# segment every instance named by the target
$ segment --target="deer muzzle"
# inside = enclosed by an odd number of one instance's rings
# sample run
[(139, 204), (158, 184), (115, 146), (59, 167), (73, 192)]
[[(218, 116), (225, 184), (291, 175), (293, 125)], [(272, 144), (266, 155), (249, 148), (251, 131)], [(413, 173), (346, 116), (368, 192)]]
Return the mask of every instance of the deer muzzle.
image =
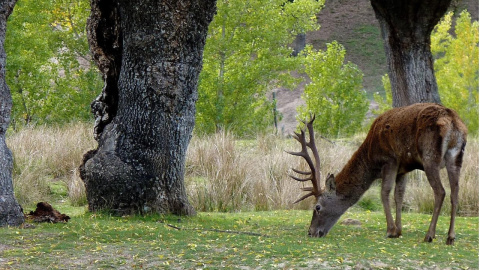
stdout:
[(319, 229), (315, 228), (310, 228), (308, 234), (308, 236), (313, 237), (322, 237), (326, 236), (326, 232), (323, 231)]

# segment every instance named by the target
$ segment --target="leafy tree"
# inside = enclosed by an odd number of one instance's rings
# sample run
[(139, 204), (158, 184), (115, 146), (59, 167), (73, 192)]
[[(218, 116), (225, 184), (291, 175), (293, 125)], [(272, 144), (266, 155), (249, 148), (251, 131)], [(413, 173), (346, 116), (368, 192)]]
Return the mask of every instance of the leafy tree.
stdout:
[(436, 60), (434, 65), (440, 94), (444, 105), (457, 111), (467, 126), (471, 134), (478, 134), (479, 125), (479, 52), (478, 47), (479, 33), (477, 21), (471, 22), (470, 14), (464, 10), (456, 20), (455, 29), (455, 37), (450, 32), (453, 13), (449, 12), (436, 27), (432, 36), (432, 52)]
[(315, 52), (311, 47), (306, 47), (305, 70), (311, 81), (305, 88), (302, 98), (306, 102), (306, 106), (299, 107), (300, 117), (304, 119), (310, 114), (314, 114), (318, 117), (314, 124), (314, 128), (324, 135), (335, 137), (351, 135), (360, 128), (368, 110), (368, 103), (366, 94), (362, 89), (362, 84), (363, 74), (353, 63), (344, 63), (345, 53), (344, 47), (336, 42), (328, 44), (326, 51)]
[[(478, 41), (479, 37), (478, 26), (478, 21), (472, 22), (469, 13), (464, 10), (456, 20), (455, 29), (455, 37), (450, 32), (453, 13), (449, 11), (435, 28), (432, 34), (431, 50), (435, 59), (434, 65), (435, 73), (437, 79), (439, 91), (444, 105), (457, 111), (466, 124), (471, 134), (478, 134), (479, 105), (478, 92), (479, 82)], [(374, 113), (379, 114), (391, 108), (391, 90), (387, 75), (382, 79), (387, 96), (386, 102), (381, 96), (376, 95), (375, 99), (380, 106), (380, 109)]]
[(199, 98), (197, 103), (196, 130), (205, 133), (212, 133), (220, 129), (228, 129), (239, 135), (247, 135), (265, 129), (272, 121), (272, 102), (267, 99), (266, 93), (279, 85), (292, 87), (297, 80), (292, 77), (289, 72), (298, 69), (302, 61), (291, 56), (292, 50), (289, 46), (295, 38), (296, 34), (317, 29), (316, 15), (323, 5), (323, 1), (307, 0), (299, 0), (292, 2), (284, 0), (271, 0), (267, 1), (257, 0), (225, 0), (217, 2), (217, 13), (209, 27), (209, 31), (204, 54), (204, 64), (199, 83)]
[(387, 58), (389, 78), (391, 82), (393, 103), (394, 107), (404, 106), (419, 102), (431, 102), (440, 103), (440, 98), (433, 68), (433, 60), (430, 48), (430, 37), (432, 30), (446, 12), (452, 0), (371, 0), (371, 3), (379, 22), (383, 38)]
[(13, 104), (12, 116), (14, 123), (47, 123), (64, 122), (79, 119), (83, 120), (91, 118), (88, 107), (101, 83), (99, 73), (90, 63), (85, 31), (85, 23), (89, 8), (88, 1), (56, 0), (35, 1), (31, 0), (21, 0), (17, 5), (10, 19), (5, 46), (8, 54), (7, 71), (7, 81), (12, 89)]

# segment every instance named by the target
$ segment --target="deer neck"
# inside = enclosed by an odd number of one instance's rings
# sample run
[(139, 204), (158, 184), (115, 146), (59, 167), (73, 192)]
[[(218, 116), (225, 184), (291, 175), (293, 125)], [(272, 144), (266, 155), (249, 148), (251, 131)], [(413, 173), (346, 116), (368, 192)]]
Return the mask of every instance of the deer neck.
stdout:
[(369, 188), (372, 183), (378, 176), (379, 171), (372, 167), (372, 163), (368, 161), (368, 153), (367, 148), (362, 145), (353, 155), (348, 162), (335, 178), (336, 188), (336, 194), (348, 202), (350, 206), (356, 203), (360, 198)]

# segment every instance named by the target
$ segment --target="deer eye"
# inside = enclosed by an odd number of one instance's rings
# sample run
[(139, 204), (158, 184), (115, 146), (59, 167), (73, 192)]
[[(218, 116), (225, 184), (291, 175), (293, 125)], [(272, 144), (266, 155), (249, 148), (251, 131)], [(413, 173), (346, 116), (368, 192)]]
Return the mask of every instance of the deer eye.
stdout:
[(321, 206), (322, 205), (318, 204), (315, 206), (315, 209), (318, 213), (321, 209)]

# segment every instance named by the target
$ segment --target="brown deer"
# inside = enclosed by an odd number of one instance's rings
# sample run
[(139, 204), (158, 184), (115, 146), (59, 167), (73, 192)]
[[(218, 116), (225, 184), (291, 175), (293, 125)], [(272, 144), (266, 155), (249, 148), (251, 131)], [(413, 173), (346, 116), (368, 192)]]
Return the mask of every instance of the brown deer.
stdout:
[[(457, 207), (460, 171), (467, 138), (467, 129), (455, 111), (437, 104), (425, 103), (419, 103), (405, 107), (395, 108), (386, 112), (378, 117), (373, 123), (363, 143), (336, 177), (329, 173), (323, 189), (320, 185), (320, 160), (314, 139), (313, 122), (315, 117), (305, 124), (309, 134), (309, 139), (307, 143), (305, 130), (295, 134), (294, 138), (301, 143), (302, 148), (301, 152), (287, 152), (293, 155), (303, 157), (310, 168), (308, 172), (292, 169), (295, 173), (306, 176), (306, 178), (291, 176), (295, 180), (304, 182), (311, 181), (313, 185), (302, 189), (310, 192), (295, 202), (315, 195), (316, 201), (308, 234), (313, 237), (324, 237), (345, 211), (359, 200), (375, 179), (381, 178), (381, 198), (387, 221), (387, 237), (396, 238), (402, 235), (401, 212), (406, 183), (405, 174), (416, 169), (424, 170), (434, 193), (434, 210), (432, 219), (424, 241), (431, 242), (435, 237), (436, 225), (445, 195), (445, 191), (442, 185), (439, 172), (441, 168), (446, 167), (451, 189), (451, 218), (446, 245), (453, 245), (455, 238), (454, 226)], [(393, 220), (389, 202), (389, 194), (395, 183), (394, 199), (396, 204), (396, 221)], [(309, 147), (313, 155), (313, 160), (308, 151)]]

